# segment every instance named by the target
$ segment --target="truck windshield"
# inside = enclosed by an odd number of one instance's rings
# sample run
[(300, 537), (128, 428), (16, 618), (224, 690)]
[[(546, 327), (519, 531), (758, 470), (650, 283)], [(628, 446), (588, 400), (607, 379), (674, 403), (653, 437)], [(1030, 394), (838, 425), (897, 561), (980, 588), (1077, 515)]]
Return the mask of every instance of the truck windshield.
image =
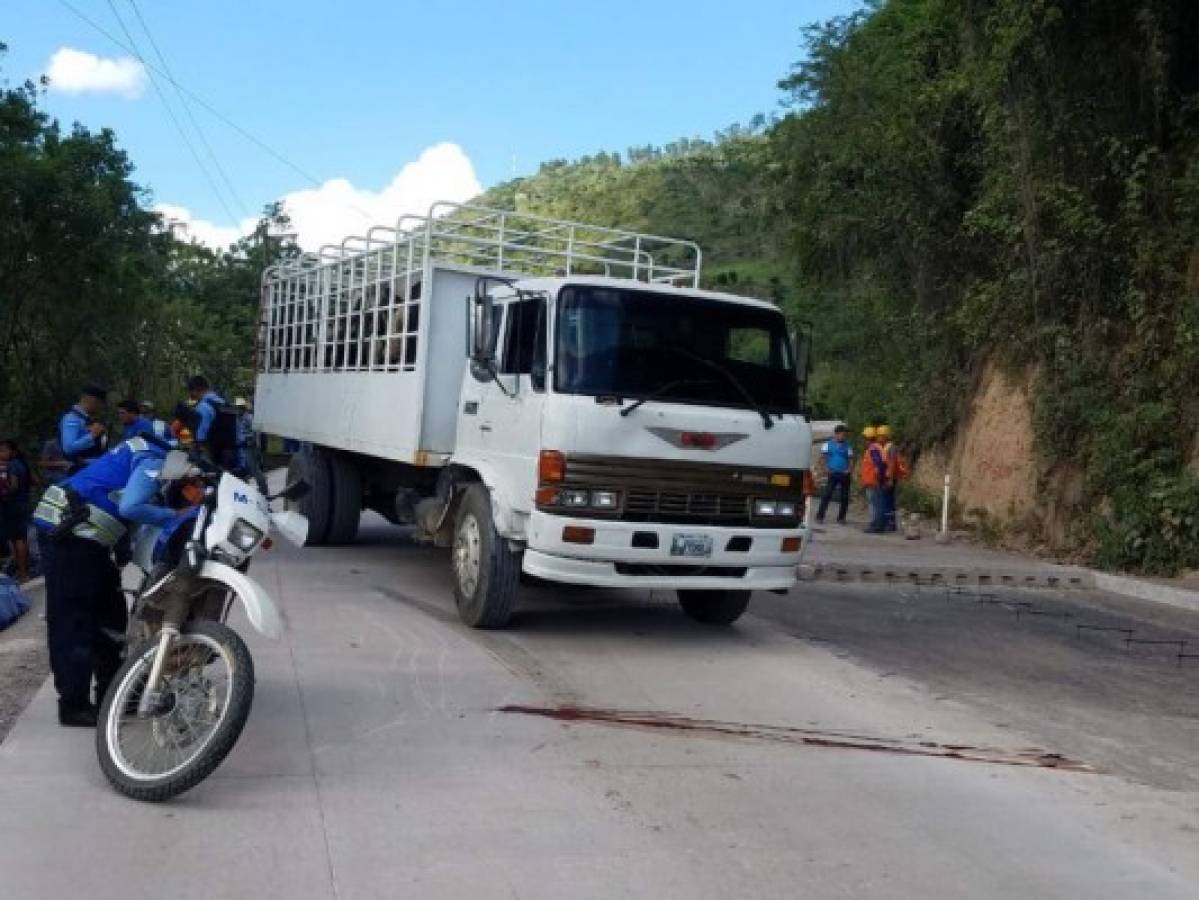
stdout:
[(634, 398), (649, 396), (667, 402), (747, 408), (757, 406), (778, 414), (799, 412), (799, 395), (793, 359), (782, 313), (770, 308), (641, 290), (569, 285), (560, 292), (554, 390), (563, 393)]

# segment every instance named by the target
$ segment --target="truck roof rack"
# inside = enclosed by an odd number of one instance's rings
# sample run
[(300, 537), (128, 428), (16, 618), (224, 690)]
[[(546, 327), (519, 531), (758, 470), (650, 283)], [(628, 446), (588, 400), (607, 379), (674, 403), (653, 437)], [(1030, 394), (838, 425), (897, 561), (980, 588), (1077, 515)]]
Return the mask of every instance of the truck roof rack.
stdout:
[(375, 226), (364, 236), (348, 236), (340, 246), (324, 245), (317, 254), (306, 253), (264, 271), (263, 284), (324, 266), (392, 272), (402, 275), (432, 264), (459, 266), (517, 275), (542, 276), (589, 274), (698, 287), (703, 253), (694, 241), (586, 224), (491, 208), (443, 201), (432, 204), (426, 216), (402, 215), (394, 227)]

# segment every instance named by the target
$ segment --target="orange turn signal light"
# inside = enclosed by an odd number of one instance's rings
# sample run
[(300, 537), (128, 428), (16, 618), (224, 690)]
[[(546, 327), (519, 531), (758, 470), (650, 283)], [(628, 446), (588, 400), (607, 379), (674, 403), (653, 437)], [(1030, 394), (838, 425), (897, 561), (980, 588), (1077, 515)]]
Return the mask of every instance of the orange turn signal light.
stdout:
[(582, 544), (589, 545), (594, 542), (595, 534), (594, 528), (575, 526), (565, 526), (562, 535), (562, 540), (567, 543)]
[(802, 541), (801, 537), (787, 537), (783, 539), (782, 543), (781, 552), (788, 553), (797, 552), (801, 549)]
[(552, 506), (557, 504), (558, 500), (558, 489), (553, 487), (542, 487), (535, 490), (535, 501), (538, 506)]
[(542, 450), (539, 457), (538, 468), (539, 480), (543, 483), (558, 483), (564, 480), (566, 468), (566, 459), (563, 453), (553, 450)]

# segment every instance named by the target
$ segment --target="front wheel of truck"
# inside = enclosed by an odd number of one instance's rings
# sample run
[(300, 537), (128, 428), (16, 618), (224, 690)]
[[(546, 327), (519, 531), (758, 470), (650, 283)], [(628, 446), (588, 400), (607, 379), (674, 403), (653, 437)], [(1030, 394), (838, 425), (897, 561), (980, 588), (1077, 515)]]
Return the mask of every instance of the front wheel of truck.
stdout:
[(452, 557), (455, 599), (460, 618), (469, 626), (481, 629), (497, 629), (507, 624), (514, 608), (520, 570), (520, 556), (511, 551), (506, 540), (496, 532), (492, 516), (489, 492), (483, 484), (474, 484), (467, 488), (458, 506), (455, 523)]
[(746, 610), (751, 595), (751, 591), (741, 590), (681, 590), (677, 592), (679, 604), (686, 615), (694, 620), (705, 624), (726, 626), (734, 623)]

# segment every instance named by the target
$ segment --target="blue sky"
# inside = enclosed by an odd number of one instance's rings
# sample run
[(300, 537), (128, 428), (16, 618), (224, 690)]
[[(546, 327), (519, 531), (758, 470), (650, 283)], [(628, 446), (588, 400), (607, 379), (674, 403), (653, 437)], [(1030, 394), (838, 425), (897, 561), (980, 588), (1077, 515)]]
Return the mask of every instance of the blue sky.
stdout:
[[(459, 195), (535, 169), (540, 161), (699, 135), (779, 109), (778, 81), (799, 56), (803, 25), (857, 9), (858, 0), (710, 0), (578, 3), (513, 0), (506, 2), (363, 2), (340, 4), (310, 0), (111, 0), (148, 62), (158, 62), (135, 13), (141, 14), (177, 80), (326, 185), (321, 191), (199, 108), (192, 111), (234, 186), (225, 210), (178, 135), (151, 83), (136, 73), (136, 61), (74, 15), (57, 0), (0, 0), (0, 38), (10, 49), (0, 66), (9, 82), (46, 72), (55, 53), (67, 48), (106, 59), (60, 56), (61, 83), (44, 98), (44, 109), (65, 121), (112, 127), (138, 167), (136, 178), (182, 219), (193, 218), (194, 233), (214, 225), (229, 229), (273, 199), (289, 196), (304, 232), (356, 229), (370, 217), (385, 219), (441, 191)], [(107, 0), (69, 0), (74, 6), (128, 44)], [(197, 140), (169, 85), (162, 83), (183, 126)], [(213, 179), (222, 184), (198, 142)], [(66, 82), (83, 92), (63, 92)]]

